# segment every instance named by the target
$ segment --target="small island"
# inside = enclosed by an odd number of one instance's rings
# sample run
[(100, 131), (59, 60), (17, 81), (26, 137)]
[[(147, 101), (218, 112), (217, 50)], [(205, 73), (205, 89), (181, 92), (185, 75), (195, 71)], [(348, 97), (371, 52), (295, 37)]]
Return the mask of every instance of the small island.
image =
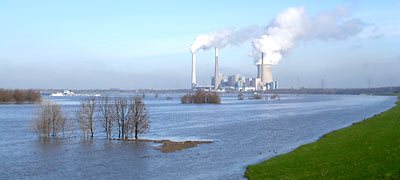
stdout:
[(162, 145), (156, 148), (158, 150), (165, 153), (178, 151), (181, 150), (191, 148), (196, 146), (199, 144), (203, 144), (212, 143), (212, 141), (178, 141), (164, 140), (160, 140), (142, 139), (112, 139), (115, 140), (128, 141), (145, 142), (162, 143)]
[(181, 97), (181, 103), (184, 104), (220, 104), (221, 102), (221, 100), (219, 96), (216, 92), (212, 93), (210, 92), (206, 92), (202, 90), (197, 90), (194, 94), (190, 93), (187, 94)]

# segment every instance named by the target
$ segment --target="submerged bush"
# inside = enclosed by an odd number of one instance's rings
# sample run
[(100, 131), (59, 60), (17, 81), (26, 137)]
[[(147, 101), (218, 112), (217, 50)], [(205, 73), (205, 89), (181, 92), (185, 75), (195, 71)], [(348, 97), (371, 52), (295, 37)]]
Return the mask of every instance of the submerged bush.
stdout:
[(192, 103), (199, 104), (203, 104), (207, 103), (212, 104), (220, 104), (221, 102), (219, 95), (217, 93), (205, 92), (201, 90), (197, 90), (194, 94), (189, 93), (181, 97), (181, 103), (184, 104), (194, 104)]
[(244, 97), (242, 93), (239, 93), (238, 96), (238, 100), (244, 100)]
[(275, 94), (271, 96), (270, 99), (278, 99), (279, 97), (279, 95), (277, 94)]
[(262, 95), (258, 93), (253, 94), (250, 98), (249, 96), (249, 99), (262, 99)]

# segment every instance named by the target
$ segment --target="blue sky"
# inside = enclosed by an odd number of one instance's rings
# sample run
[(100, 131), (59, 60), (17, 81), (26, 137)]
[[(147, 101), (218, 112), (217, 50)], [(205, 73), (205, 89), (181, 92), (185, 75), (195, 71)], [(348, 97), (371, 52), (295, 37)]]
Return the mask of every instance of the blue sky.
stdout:
[[(136, 89), (140, 88), (173, 89), (190, 87), (191, 56), (189, 47), (196, 36), (218, 29), (230, 27), (240, 28), (250, 25), (266, 26), (277, 14), (290, 7), (305, 6), (307, 14), (313, 15), (321, 11), (332, 10), (341, 5), (348, 8), (352, 11), (351, 18), (361, 18), (374, 32), (363, 32), (359, 35), (342, 41), (311, 41), (300, 43), (274, 67), (274, 78), (280, 82), (281, 87), (320, 87), (322, 77), (327, 87), (367, 87), (369, 78), (374, 86), (400, 85), (400, 14), (398, 9), (400, 5), (398, 1), (239, 1), (189, 1), (103, 1), (97, 0), (89, 1), (40, 1), (5, 0), (0, 2), (0, 88), (62, 88), (73, 89), (106, 88)], [(228, 75), (238, 73), (251, 77), (256, 76), (256, 69), (248, 52), (252, 50), (251, 41), (240, 46), (221, 49), (219, 55), (221, 72)], [(201, 51), (197, 53), (198, 81), (202, 84), (209, 84), (213, 69), (213, 51)]]

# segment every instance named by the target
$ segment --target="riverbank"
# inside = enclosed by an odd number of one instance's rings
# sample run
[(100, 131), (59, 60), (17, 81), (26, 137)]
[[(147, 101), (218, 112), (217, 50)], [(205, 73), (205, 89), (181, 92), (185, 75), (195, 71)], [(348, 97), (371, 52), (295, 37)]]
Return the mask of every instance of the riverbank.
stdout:
[(259, 164), (248, 166), (245, 176), (251, 180), (256, 179), (400, 179), (400, 103), (398, 99), (396, 106), (387, 111), (346, 128), (329, 133), (323, 136), (319, 141), (301, 146), (292, 152), (275, 157)]

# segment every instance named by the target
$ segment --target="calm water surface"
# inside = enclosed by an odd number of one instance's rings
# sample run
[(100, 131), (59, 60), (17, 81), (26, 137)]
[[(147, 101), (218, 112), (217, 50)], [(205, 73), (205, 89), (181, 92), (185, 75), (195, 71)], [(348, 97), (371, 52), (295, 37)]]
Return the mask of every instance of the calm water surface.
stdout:
[[(179, 95), (173, 95), (175, 100), (165, 100), (166, 95), (161, 95), (157, 100), (151, 95), (147, 95), (145, 102), (148, 106), (152, 123), (150, 132), (141, 138), (180, 140), (211, 140), (215, 143), (201, 145), (192, 148), (170, 153), (162, 153), (154, 148), (160, 144), (141, 142), (122, 142), (105, 140), (102, 131), (98, 129), (93, 140), (83, 140), (78, 132), (74, 138), (47, 141), (43, 141), (29, 130), (29, 124), (33, 116), (36, 105), (0, 105), (0, 179), (147, 179), (242, 179), (247, 165), (257, 163), (277, 155), (288, 152), (299, 146), (316, 140), (324, 134), (347, 126), (395, 106), (396, 97), (378, 96), (321, 95), (296, 96), (292, 95), (282, 95), (280, 101), (246, 100), (238, 101), (236, 95), (224, 95), (221, 105), (181, 105), (179, 99)], [(79, 105), (79, 98), (75, 97), (50, 98), (63, 105), (64, 111), (73, 112)]]

